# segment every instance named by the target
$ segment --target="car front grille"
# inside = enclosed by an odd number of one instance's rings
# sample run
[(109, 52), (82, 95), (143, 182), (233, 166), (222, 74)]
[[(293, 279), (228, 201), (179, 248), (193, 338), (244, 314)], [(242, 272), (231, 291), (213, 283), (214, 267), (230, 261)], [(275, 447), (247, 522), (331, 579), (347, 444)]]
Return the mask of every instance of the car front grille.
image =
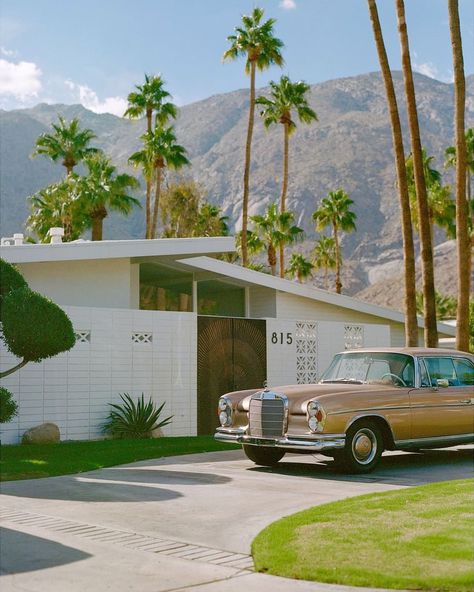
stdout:
[(271, 392), (264, 391), (255, 395), (250, 401), (249, 410), (249, 435), (257, 437), (280, 437), (284, 434), (285, 412), (285, 401), (283, 397)]

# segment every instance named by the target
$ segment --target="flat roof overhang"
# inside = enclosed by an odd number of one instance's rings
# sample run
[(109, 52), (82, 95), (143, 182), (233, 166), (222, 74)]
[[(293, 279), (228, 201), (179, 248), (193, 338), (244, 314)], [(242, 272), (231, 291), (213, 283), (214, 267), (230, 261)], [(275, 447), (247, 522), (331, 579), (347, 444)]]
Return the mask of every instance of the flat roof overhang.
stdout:
[(197, 238), (182, 238), (98, 241), (85, 241), (55, 244), (29, 244), (4, 246), (0, 248), (0, 257), (11, 263), (30, 263), (111, 259), (124, 258), (141, 260), (151, 257), (187, 257), (217, 254), (231, 252), (235, 252), (235, 237), (199, 237)]

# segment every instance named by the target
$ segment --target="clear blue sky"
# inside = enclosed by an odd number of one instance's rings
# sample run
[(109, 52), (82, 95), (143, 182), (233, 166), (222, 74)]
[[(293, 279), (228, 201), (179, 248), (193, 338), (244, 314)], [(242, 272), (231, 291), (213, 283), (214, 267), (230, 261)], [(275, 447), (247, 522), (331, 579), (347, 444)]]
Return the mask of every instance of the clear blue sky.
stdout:
[[(239, 23), (241, 14), (249, 13), (256, 3), (243, 0), (14, 0), (1, 0), (0, 59), (0, 107), (8, 109), (34, 105), (40, 101), (74, 103), (81, 102), (93, 110), (119, 112), (128, 93), (143, 77), (143, 73), (161, 73), (178, 104), (185, 104), (213, 95), (249, 86), (241, 61), (222, 64), (221, 57), (228, 44), (226, 38)], [(265, 9), (266, 16), (277, 19), (275, 33), (285, 42), (283, 71), (293, 79), (303, 79), (310, 83), (359, 74), (379, 69), (365, 0), (260, 0), (257, 4)], [(452, 79), (452, 58), (448, 25), (447, 0), (405, 0), (412, 58), (416, 70), (446, 82)], [(378, 4), (392, 69), (400, 69), (399, 46), (393, 0), (379, 0)], [(474, 1), (460, 0), (460, 6), (466, 75), (474, 72)], [(257, 85), (262, 86), (281, 75), (279, 68), (274, 68), (258, 76)]]

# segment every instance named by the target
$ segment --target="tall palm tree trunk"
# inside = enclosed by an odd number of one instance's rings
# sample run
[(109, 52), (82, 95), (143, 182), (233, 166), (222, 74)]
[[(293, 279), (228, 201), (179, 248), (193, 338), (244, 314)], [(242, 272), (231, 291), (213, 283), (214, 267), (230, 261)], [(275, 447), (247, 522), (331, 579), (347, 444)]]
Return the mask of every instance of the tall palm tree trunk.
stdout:
[(423, 168), (422, 150), (420, 136), (412, 69), (410, 55), (404, 5), (404, 0), (396, 0), (397, 15), (402, 57), (402, 67), (405, 89), (413, 162), (414, 176), (417, 199), (417, 208), (419, 224), (421, 258), (422, 266), (422, 278), (424, 313), (424, 338), (426, 347), (437, 347), (438, 343), (435, 302), (433, 256), (431, 241), (426, 187)]
[(150, 176), (147, 176), (146, 181), (146, 210), (145, 214), (146, 216), (146, 231), (145, 238), (148, 239), (150, 238), (151, 230), (151, 199), (152, 181)]
[(152, 239), (156, 238), (157, 223), (158, 221), (159, 205), (161, 190), (162, 170), (162, 166), (156, 166), (156, 179), (155, 194), (153, 210), (153, 216), (151, 228), (150, 238)]
[(416, 309), (416, 290), (415, 255), (412, 224), (406, 171), (402, 132), (396, 96), (392, 77), (384, 43), (377, 7), (375, 0), (368, 0), (369, 11), (386, 93), (390, 117), (392, 134), (392, 142), (394, 147), (401, 220), (404, 259), (405, 315), (405, 342), (407, 347), (416, 347), (418, 343), (418, 331)]
[(335, 242), (336, 267), (336, 272), (335, 285), (337, 294), (341, 294), (342, 290), (342, 285), (340, 277), (340, 251), (338, 235), (337, 230), (337, 225), (333, 223), (333, 234)]
[(248, 218), (249, 184), (251, 157), (251, 147), (254, 123), (255, 101), (255, 84), (256, 64), (255, 60), (250, 60), (250, 96), (249, 115), (245, 154), (244, 177), (243, 199), (242, 208), (242, 234), (241, 239), (242, 263), (245, 268), (248, 264), (248, 253), (247, 240)]
[[(151, 222), (152, 218), (151, 211), (151, 203), (152, 181), (152, 175), (146, 177), (146, 213), (145, 211), (146, 219), (146, 225), (145, 238), (147, 239), (151, 238)], [(152, 129), (152, 109), (148, 108), (146, 110), (147, 129), (147, 133), (151, 133)]]
[[(289, 125), (286, 121), (283, 126), (284, 128), (284, 148), (283, 171), (283, 175), (282, 190), (280, 200), (280, 213), (284, 213), (286, 209), (286, 198), (288, 186), (289, 166)], [(284, 256), (285, 246), (282, 242), (279, 249), (280, 259), (280, 277), (284, 279), (285, 273), (285, 265)]]
[(276, 275), (277, 259), (275, 246), (271, 243), (270, 243), (268, 247), (268, 262), (271, 269), (271, 273), (274, 277)]
[(471, 259), (471, 252), (468, 233), (468, 211), (465, 191), (466, 183), (466, 154), (465, 131), (465, 81), (458, 4), (458, 0), (448, 0), (449, 21), (453, 58), (454, 79), (455, 121), (456, 175), (456, 227), (457, 249), (458, 289), (456, 344), (457, 349), (468, 352), (469, 346), (469, 302)]

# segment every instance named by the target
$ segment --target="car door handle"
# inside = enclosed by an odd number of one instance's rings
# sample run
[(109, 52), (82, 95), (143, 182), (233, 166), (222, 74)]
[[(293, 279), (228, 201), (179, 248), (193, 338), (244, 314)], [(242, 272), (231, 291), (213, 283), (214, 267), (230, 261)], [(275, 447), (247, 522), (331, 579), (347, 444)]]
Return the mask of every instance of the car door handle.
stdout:
[(472, 399), (468, 399), (460, 400), (459, 403), (464, 404), (472, 404), (474, 403), (474, 399), (470, 398)]

